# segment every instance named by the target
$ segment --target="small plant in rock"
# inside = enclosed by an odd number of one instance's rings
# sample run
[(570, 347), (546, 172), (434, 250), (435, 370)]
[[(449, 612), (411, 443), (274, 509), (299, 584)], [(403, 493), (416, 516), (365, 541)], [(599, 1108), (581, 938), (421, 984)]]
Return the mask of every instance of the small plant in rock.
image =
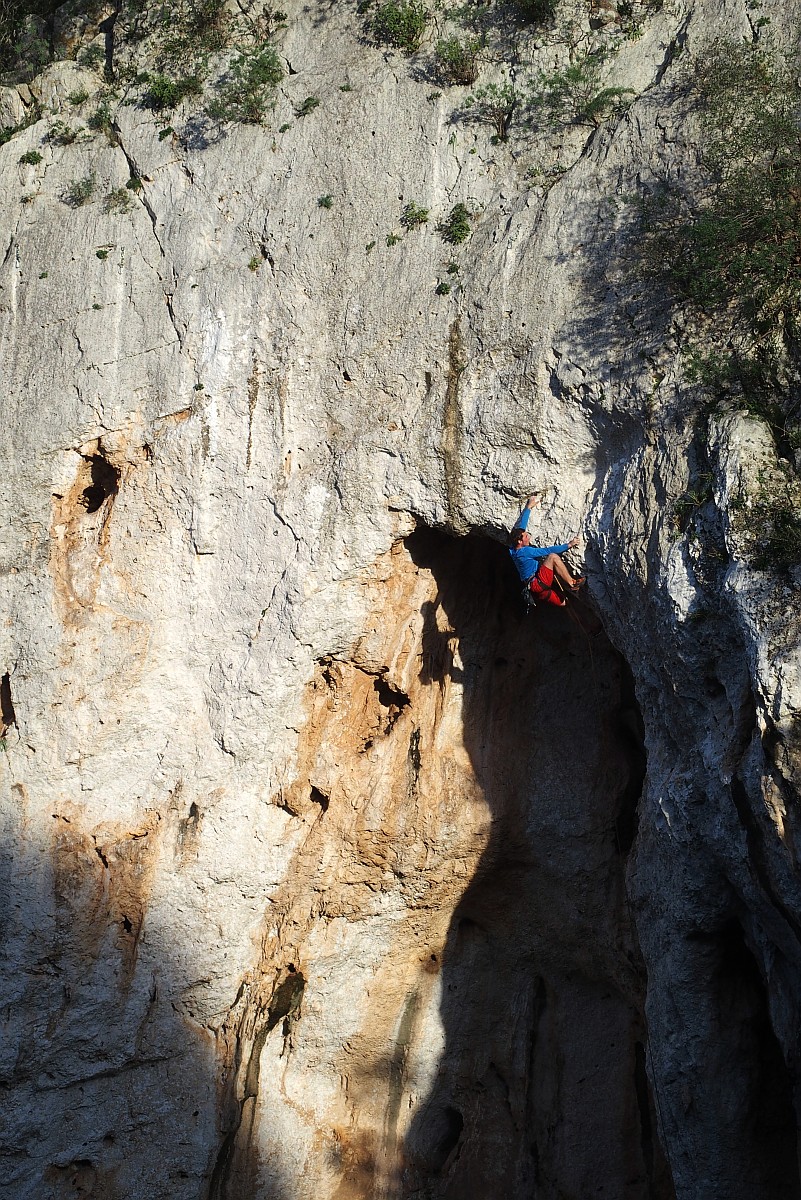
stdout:
[(196, 62), (199, 56), (217, 53), (227, 45), (231, 29), (232, 19), (225, 0), (193, 0), (193, 2), (170, 13), (165, 10), (162, 22), (165, 30), (171, 30), (164, 41), (164, 52), (167, 59), (174, 63)]
[(84, 48), (78, 53), (77, 60), (80, 65), (91, 69), (95, 69), (105, 66), (106, 57), (104, 48), (97, 44), (93, 44)]
[(198, 75), (191, 75), (176, 79), (171, 78), (162, 74), (153, 76), (149, 79), (146, 97), (147, 104), (154, 110), (159, 111), (176, 108), (186, 97), (198, 95), (202, 92), (202, 84)]
[(386, 237), (386, 244), (388, 247), (392, 247), (399, 243), (402, 240), (400, 235), (395, 234), (394, 232), (390, 232)]
[(676, 499), (673, 506), (673, 517), (675, 525), (682, 531), (686, 529), (692, 516), (708, 502), (713, 498), (714, 475), (710, 472), (701, 472), (695, 478), (692, 483), (681, 496)]
[(435, 289), (435, 294), (440, 295), (448, 295), (451, 291), (451, 284), (445, 281), (439, 281)]
[(29, 150), (22, 155), (19, 160), (20, 164), (37, 165), (42, 162), (43, 158), (42, 154), (35, 150)]
[(350, 92), (353, 90), (349, 82), (339, 86), (340, 91), (345, 93)]
[(495, 131), (495, 135), (500, 142), (508, 141), (509, 129), (512, 119), (522, 100), (521, 94), (511, 82), (501, 84), (491, 83), (480, 88), (474, 93), (467, 97), (462, 106), (462, 112), (465, 117), (492, 125)]
[(64, 197), (67, 204), (71, 207), (76, 208), (84, 205), (90, 201), (95, 191), (96, 185), (96, 175), (92, 173), (81, 179), (72, 181), (68, 186)]
[(283, 133), (289, 130), (292, 126), (292, 122), (287, 122), (282, 124), (279, 128), (278, 132)]
[(326, 194), (319, 197), (317, 201), (318, 207), (325, 209), (331, 209), (333, 205), (333, 196), (330, 194)]
[(462, 203), (457, 203), (445, 219), (438, 225), (438, 230), (446, 243), (455, 245), (463, 243), (470, 235), (471, 231), (469, 209)]
[(262, 264), (262, 260), (259, 255), (253, 254), (248, 263), (248, 269), (253, 273), (257, 272), (260, 268)]
[(113, 129), (113, 118), (111, 110), (110, 102), (106, 97), (100, 103), (94, 113), (88, 118), (87, 123), (88, 127), (95, 131), (104, 133), (107, 138), (112, 144), (116, 144), (117, 139)]
[(143, 183), (141, 178), (137, 176), (132, 176), (126, 181), (125, 188), (132, 192), (137, 193), (143, 189)]
[(770, 484), (762, 481), (747, 518), (752, 561), (757, 568), (763, 570), (785, 570), (791, 567), (801, 565), (801, 490), (797, 479), (788, 474), (784, 478), (772, 480)]
[(59, 145), (68, 145), (74, 143), (81, 129), (74, 129), (66, 125), (64, 121), (57, 119), (52, 125), (46, 135), (46, 140), (52, 144)]
[(469, 85), (474, 83), (478, 75), (478, 67), (481, 42), (480, 38), (469, 38), (462, 40), (455, 36), (437, 42), (434, 53), (437, 75), (444, 84), (453, 84)]
[(390, 0), (379, 5), (372, 19), (372, 31), (377, 42), (403, 50), (407, 53), (412, 53), (419, 48), (424, 34), (428, 14), (422, 3), (417, 0)]
[(295, 110), (295, 115), (299, 118), (304, 117), (314, 111), (320, 104), (319, 98), (312, 96), (305, 98)]
[(108, 258), (110, 251), (106, 248), (100, 248), (96, 250), (96, 256), (99, 260), (104, 261)]
[(404, 208), (400, 220), (401, 225), (408, 230), (412, 230), (426, 224), (429, 218), (429, 210), (418, 205), (413, 201), (409, 201)]
[(113, 190), (106, 196), (103, 202), (103, 211), (108, 214), (115, 214), (124, 215), (132, 210), (134, 203), (131, 191), (125, 187), (121, 187)]
[(70, 93), (68, 96), (69, 103), (74, 106), (78, 106), (84, 103), (89, 97), (89, 92), (84, 88), (80, 88)]
[(373, 240), (365, 244), (365, 253), (370, 254), (376, 245), (376, 241)]
[(23, 121), (16, 125), (10, 126), (0, 127), (0, 146), (4, 145), (19, 133), (40, 119), (41, 115), (41, 110), (37, 102), (31, 109)]
[(223, 85), (217, 98), (208, 105), (209, 115), (218, 120), (259, 124), (263, 122), (269, 109), (273, 106), (275, 89), (283, 77), (283, 70), (276, 49), (270, 43), (262, 43), (256, 48), (237, 54), (230, 64), (228, 81)]
[(454, 261), (450, 261), (447, 265), (446, 270), (449, 275), (453, 275), (459, 273), (459, 264)]

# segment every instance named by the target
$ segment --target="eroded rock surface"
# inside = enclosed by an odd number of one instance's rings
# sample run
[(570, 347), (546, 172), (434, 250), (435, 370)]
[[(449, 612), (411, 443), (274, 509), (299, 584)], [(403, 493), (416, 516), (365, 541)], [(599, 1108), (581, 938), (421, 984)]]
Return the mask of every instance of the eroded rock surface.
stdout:
[[(638, 179), (692, 169), (697, 130), (676, 93), (674, 63), (718, 31), (754, 34), (740, 4), (664, 4), (618, 52), (615, 81), (637, 93), (626, 115), (567, 139), (568, 167), (545, 187), (524, 145), (490, 143), (487, 129), (450, 120), (464, 87), (437, 94), (404, 57), (365, 43), (355, 4), (291, 5), (278, 45), (287, 70), (269, 126), (204, 126), (187, 106), (167, 121), (140, 102), (115, 108), (113, 138), (99, 130), (66, 143), (49, 136), (78, 85), (99, 89), (98, 73), (64, 62), (2, 97), (3, 124), (23, 125), (38, 99), (46, 113), (1, 146), (2, 591), (3, 1193), (16, 1198), (163, 1197), (173, 1200), (560, 1199), (784, 1200), (801, 1194), (796, 1153), (801, 909), (797, 868), (799, 645), (797, 580), (754, 567), (747, 554), (747, 505), (779, 454), (763, 423), (736, 409), (707, 420), (683, 366), (687, 321), (632, 267), (632, 192)], [(548, 488), (536, 536), (551, 543), (582, 527), (589, 582), (585, 606), (524, 617), (501, 535), (531, 488)], [(459, 200), (476, 215), (466, 245), (446, 248), (435, 226)], [(700, 458), (712, 484), (690, 525), (676, 520), (676, 502), (691, 489)], [(431, 209), (430, 223), (386, 244), (410, 199)], [(109, 38), (92, 23), (63, 31), (64, 47)], [(73, 184), (94, 176), (95, 199), (65, 204)], [(130, 211), (100, 204), (134, 177)], [(301, 120), (293, 112), (308, 95), (322, 103)]]

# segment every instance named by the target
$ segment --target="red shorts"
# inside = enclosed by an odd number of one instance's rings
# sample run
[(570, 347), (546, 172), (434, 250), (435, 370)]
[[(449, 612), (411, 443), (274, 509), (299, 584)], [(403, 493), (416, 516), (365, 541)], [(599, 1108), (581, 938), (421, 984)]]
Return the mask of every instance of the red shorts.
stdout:
[(554, 580), (554, 573), (551, 568), (543, 564), (539, 568), (536, 575), (529, 581), (529, 588), (536, 602), (553, 604), (557, 606), (563, 606), (566, 600), (553, 588)]

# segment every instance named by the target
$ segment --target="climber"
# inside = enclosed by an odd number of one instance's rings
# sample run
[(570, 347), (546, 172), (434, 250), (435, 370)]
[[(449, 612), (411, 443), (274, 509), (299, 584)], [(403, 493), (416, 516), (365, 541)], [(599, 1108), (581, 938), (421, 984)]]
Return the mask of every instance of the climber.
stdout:
[(533, 599), (538, 602), (564, 606), (567, 600), (554, 587), (554, 576), (565, 590), (575, 591), (585, 582), (583, 577), (574, 579), (559, 555), (578, 545), (578, 538), (574, 537), (568, 543), (546, 547), (538, 547), (531, 544), (527, 528), (531, 510), (540, 503), (539, 494), (534, 493), (527, 501), (510, 535), (510, 553), (521, 578), (527, 586)]

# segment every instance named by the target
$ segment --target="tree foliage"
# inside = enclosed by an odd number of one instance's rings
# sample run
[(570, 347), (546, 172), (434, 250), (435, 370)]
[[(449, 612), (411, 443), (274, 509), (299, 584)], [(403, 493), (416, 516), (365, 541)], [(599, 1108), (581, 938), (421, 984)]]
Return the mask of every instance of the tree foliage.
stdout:
[(704, 135), (701, 157), (708, 176), (707, 186), (688, 196), (667, 193), (660, 208), (652, 204), (647, 212), (652, 230), (651, 246), (655, 260), (689, 301), (710, 312), (728, 311), (742, 319), (756, 335), (777, 328), (795, 337), (801, 308), (801, 97), (797, 64), (773, 61), (759, 45), (717, 44), (699, 64), (690, 85)]

